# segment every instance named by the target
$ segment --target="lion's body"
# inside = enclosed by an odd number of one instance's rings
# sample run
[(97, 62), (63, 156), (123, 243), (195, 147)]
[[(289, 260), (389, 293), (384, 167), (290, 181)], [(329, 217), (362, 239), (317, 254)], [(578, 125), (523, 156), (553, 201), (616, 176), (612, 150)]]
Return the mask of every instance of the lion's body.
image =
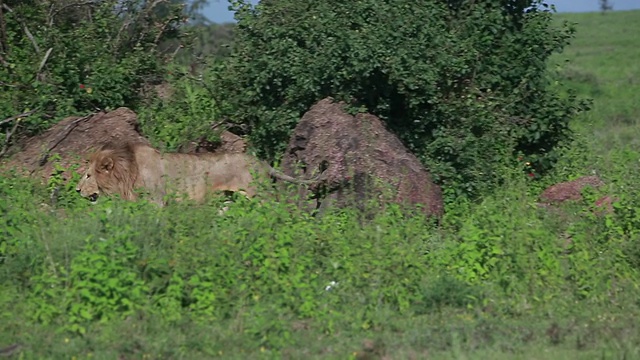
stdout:
[(144, 144), (107, 144), (92, 156), (87, 169), (77, 187), (77, 191), (83, 196), (95, 200), (100, 195), (118, 194), (125, 199), (136, 200), (135, 189), (141, 188), (147, 191), (155, 203), (162, 204), (165, 195), (173, 191), (184, 194), (192, 200), (202, 201), (209, 191), (242, 191), (249, 197), (256, 195), (256, 186), (253, 175), (261, 177), (271, 175), (290, 182), (305, 183), (305, 181), (292, 178), (282, 174), (276, 174), (274, 170), (265, 163), (248, 154), (240, 153), (216, 154), (203, 154), (161, 153), (157, 150)]

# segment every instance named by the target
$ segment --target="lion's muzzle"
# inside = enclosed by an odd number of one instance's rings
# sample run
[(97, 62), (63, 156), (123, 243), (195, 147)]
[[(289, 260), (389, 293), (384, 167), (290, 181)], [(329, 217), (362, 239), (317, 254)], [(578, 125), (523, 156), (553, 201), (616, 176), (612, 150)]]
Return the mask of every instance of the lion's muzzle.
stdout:
[(76, 188), (76, 190), (82, 197), (86, 198), (92, 202), (96, 202), (99, 196), (100, 195), (96, 192), (92, 193), (88, 195), (84, 195), (82, 192), (82, 189), (78, 188)]

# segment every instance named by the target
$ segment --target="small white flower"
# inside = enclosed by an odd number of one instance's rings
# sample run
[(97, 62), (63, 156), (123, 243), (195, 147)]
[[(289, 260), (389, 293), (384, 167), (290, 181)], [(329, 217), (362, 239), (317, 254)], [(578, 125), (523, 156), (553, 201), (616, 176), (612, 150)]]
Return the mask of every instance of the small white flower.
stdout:
[(338, 285), (338, 282), (334, 281), (332, 281), (325, 287), (325, 291), (329, 291), (330, 290), (334, 287)]

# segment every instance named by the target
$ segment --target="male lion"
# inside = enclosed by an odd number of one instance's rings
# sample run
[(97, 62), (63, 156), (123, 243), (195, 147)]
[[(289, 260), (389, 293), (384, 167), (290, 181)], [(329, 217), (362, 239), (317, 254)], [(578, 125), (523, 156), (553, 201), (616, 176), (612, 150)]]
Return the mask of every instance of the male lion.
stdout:
[(314, 180), (300, 180), (278, 172), (270, 166), (248, 154), (240, 153), (212, 154), (208, 153), (198, 154), (167, 153), (162, 154), (157, 150), (144, 144), (127, 142), (123, 143), (107, 143), (90, 157), (88, 168), (76, 187), (76, 192), (95, 203), (100, 195), (119, 194), (123, 199), (136, 200), (135, 188), (143, 188), (149, 192), (152, 200), (162, 206), (164, 196), (171, 187), (180, 192), (186, 193), (191, 200), (202, 201), (208, 191), (227, 191), (242, 192), (248, 197), (253, 197), (256, 193), (252, 172), (258, 175), (268, 175), (282, 180), (299, 184), (313, 184)]

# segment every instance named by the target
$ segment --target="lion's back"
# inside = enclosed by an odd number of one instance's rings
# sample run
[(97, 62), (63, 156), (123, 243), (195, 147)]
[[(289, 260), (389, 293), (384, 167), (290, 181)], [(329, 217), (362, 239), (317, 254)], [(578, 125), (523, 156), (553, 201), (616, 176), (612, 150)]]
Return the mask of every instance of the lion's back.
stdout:
[[(235, 191), (247, 189), (252, 179), (251, 169), (255, 163), (249, 155), (237, 153), (223, 154), (192, 154), (168, 153), (152, 160), (158, 163), (150, 164), (159, 173), (160, 177), (154, 174), (154, 178), (163, 185), (173, 186), (178, 191), (188, 193), (190, 197), (198, 200), (202, 199), (207, 191), (214, 190), (228, 190)], [(170, 181), (170, 184), (165, 184), (164, 181)]]
[(145, 145), (135, 146), (134, 154), (137, 170), (137, 174), (136, 187), (141, 187), (148, 191), (153, 195), (164, 195), (165, 177), (165, 170), (160, 152), (153, 148)]

